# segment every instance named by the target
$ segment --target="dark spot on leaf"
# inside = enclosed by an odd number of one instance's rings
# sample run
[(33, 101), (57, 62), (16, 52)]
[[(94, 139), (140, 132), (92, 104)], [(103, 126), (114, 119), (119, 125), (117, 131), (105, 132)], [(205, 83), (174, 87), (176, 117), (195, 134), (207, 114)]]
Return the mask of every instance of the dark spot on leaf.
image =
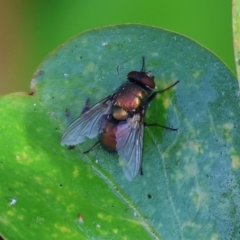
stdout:
[(54, 97), (53, 95), (52, 99), (56, 98)]
[(147, 194), (148, 198), (151, 199), (152, 197), (152, 195), (151, 194)]
[(118, 64), (116, 68), (117, 72), (117, 75), (121, 74), (120, 73), (120, 66)]
[(68, 118), (70, 116), (70, 112), (67, 108), (65, 111), (65, 116)]
[(59, 185), (62, 189), (63, 185), (62, 184)]

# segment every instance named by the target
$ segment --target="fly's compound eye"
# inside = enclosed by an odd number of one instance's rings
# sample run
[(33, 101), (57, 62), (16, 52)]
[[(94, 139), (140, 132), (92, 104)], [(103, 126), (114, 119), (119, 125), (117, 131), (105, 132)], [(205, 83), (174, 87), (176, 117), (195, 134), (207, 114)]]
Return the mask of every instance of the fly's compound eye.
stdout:
[(132, 71), (128, 73), (127, 78), (130, 80), (128, 81), (137, 82), (135, 83), (139, 82), (144, 85), (148, 87), (149, 88), (154, 89), (155, 87), (154, 76), (150, 76), (145, 72)]
[(141, 72), (136, 71), (132, 71), (128, 73), (127, 78), (130, 80), (138, 80), (139, 76)]
[(155, 87), (154, 76), (150, 77), (147, 75), (143, 75), (145, 76), (141, 76), (141, 78), (139, 80), (141, 83), (152, 89), (156, 88)]

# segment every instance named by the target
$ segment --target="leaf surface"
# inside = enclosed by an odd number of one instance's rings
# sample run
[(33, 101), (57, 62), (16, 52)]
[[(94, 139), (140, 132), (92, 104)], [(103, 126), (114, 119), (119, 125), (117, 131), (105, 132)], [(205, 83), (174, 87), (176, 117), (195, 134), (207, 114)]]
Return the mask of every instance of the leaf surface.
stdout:
[[(33, 239), (37, 237), (43, 239), (235, 239), (239, 238), (240, 197), (239, 186), (240, 167), (239, 140), (240, 133), (239, 126), (240, 117), (238, 87), (236, 79), (225, 65), (211, 53), (193, 41), (177, 34), (153, 27), (131, 24), (98, 29), (83, 33), (65, 43), (44, 60), (36, 72), (31, 83), (33, 95), (21, 94), (11, 94), (0, 99), (1, 122), (0, 127), (1, 140), (0, 185), (0, 231), (3, 237), (10, 239)], [(61, 136), (65, 128), (80, 115), (88, 98), (92, 105), (112, 93), (125, 80), (128, 72), (141, 69), (141, 59), (143, 55), (146, 59), (146, 69), (154, 75), (158, 90), (163, 89), (180, 79), (178, 85), (158, 96), (149, 106), (145, 121), (178, 128), (178, 132), (170, 131), (156, 127), (145, 127), (143, 155), (143, 175), (138, 175), (131, 183), (126, 179), (118, 163), (118, 156), (97, 148), (88, 154), (81, 153), (94, 144), (96, 140), (87, 140), (71, 151), (60, 145)]]

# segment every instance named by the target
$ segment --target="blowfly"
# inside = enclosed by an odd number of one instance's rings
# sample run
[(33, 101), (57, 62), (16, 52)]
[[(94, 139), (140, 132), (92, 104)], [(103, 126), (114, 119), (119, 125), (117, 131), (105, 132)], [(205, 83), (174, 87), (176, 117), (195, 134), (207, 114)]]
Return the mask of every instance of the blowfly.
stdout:
[[(86, 137), (91, 139), (97, 136), (99, 137), (98, 143), (106, 150), (110, 152), (117, 152), (120, 164), (127, 179), (131, 181), (138, 173), (141, 167), (144, 129), (144, 117), (149, 103), (159, 94), (175, 86), (180, 81), (176, 81), (175, 83), (163, 90), (157, 91), (154, 90), (155, 86), (154, 76), (151, 76), (150, 73), (145, 70), (145, 59), (143, 56), (142, 69), (139, 71), (132, 71), (128, 73), (126, 82), (121, 85), (115, 92), (94, 105), (93, 107), (89, 108), (64, 131), (61, 142), (62, 145), (67, 145), (71, 146), (76, 145), (84, 141)], [(176, 131), (177, 129), (166, 127), (156, 124), (148, 124), (148, 126), (157, 126)]]

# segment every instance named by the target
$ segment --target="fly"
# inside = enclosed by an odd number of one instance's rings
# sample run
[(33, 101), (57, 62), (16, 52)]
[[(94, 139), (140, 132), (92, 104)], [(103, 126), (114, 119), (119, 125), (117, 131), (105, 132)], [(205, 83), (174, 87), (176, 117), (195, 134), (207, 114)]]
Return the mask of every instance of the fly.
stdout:
[[(66, 129), (63, 134), (61, 144), (62, 145), (74, 146), (86, 140), (86, 137), (91, 139), (98, 136), (99, 140), (94, 146), (99, 143), (104, 149), (110, 152), (117, 152), (120, 164), (127, 179), (131, 181), (138, 173), (141, 167), (144, 129), (144, 119), (147, 108), (150, 102), (159, 94), (175, 86), (180, 81), (176, 81), (175, 83), (163, 90), (157, 91), (154, 90), (155, 86), (154, 76), (151, 76), (145, 69), (145, 59), (143, 56), (142, 69), (139, 71), (132, 71), (128, 73), (126, 82), (121, 85), (115, 92), (94, 105), (93, 107), (89, 108)], [(157, 126), (176, 131), (177, 129), (167, 127), (156, 124), (148, 124), (148, 126)]]

